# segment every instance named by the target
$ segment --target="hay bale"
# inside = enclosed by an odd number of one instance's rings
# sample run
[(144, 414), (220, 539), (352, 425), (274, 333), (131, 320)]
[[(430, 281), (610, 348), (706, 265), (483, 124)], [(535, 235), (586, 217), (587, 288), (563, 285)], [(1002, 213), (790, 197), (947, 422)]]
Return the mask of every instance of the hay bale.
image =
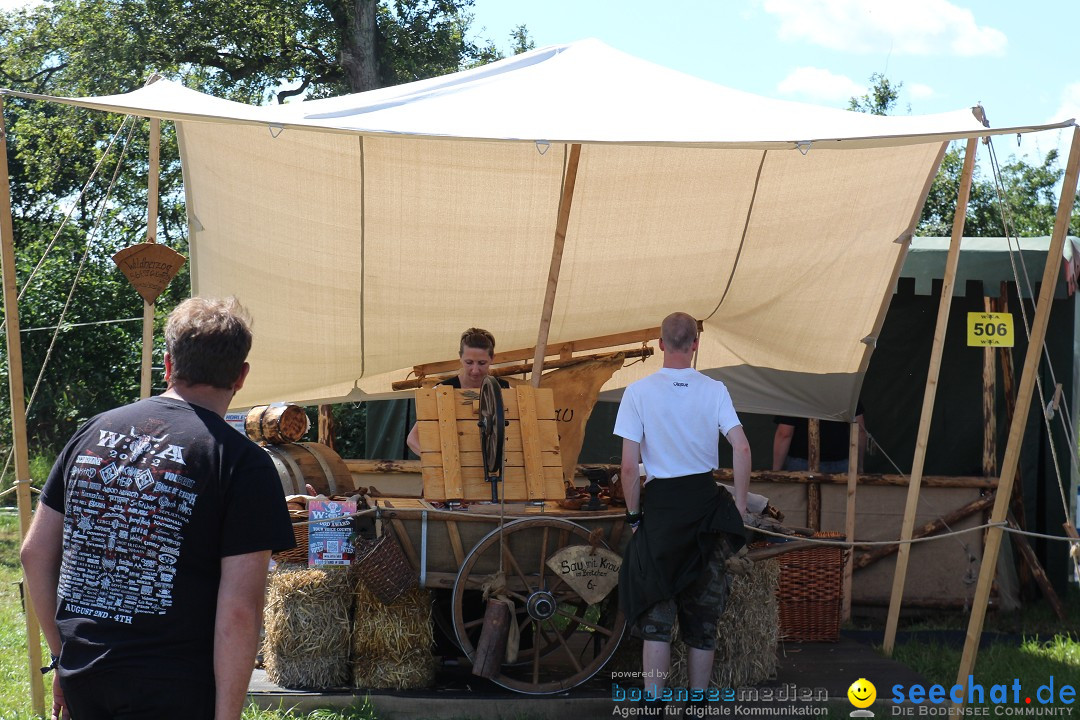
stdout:
[(263, 656), (268, 679), (280, 686), (289, 688), (324, 689), (347, 687), (349, 682), (350, 610), (352, 600), (350, 577), (347, 567), (309, 568), (305, 565), (279, 565), (269, 576), (264, 628)]
[[(778, 667), (777, 652), (779, 629), (776, 593), (779, 577), (779, 561), (772, 558), (754, 563), (750, 574), (733, 576), (727, 606), (717, 625), (718, 642), (710, 684), (720, 688), (736, 688), (754, 685), (774, 676)], [(672, 649), (671, 675), (666, 685), (673, 687), (687, 687), (686, 647), (678, 639), (677, 629)]]
[(434, 682), (435, 660), (432, 651), (434, 641), (431, 616), (432, 604), (430, 592), (416, 588), (408, 590), (391, 605), (385, 605), (360, 582), (355, 585), (356, 600), (352, 641), (352, 686), (359, 688), (385, 688), (401, 690), (430, 687)]

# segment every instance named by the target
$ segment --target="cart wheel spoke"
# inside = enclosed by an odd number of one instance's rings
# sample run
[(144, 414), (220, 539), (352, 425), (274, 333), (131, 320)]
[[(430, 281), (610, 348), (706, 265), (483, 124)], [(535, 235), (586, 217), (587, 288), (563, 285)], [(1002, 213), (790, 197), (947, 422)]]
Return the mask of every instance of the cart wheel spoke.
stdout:
[(613, 633), (605, 627), (587, 621), (575, 614), (556, 609), (556, 614), (572, 621), (595, 632), (598, 632), (610, 637)]
[(555, 637), (573, 664), (576, 672), (580, 673), (582, 669), (579, 659), (577, 657), (572, 651), (563, 636), (554, 625), (552, 621), (549, 618), (547, 621), (554, 631)]

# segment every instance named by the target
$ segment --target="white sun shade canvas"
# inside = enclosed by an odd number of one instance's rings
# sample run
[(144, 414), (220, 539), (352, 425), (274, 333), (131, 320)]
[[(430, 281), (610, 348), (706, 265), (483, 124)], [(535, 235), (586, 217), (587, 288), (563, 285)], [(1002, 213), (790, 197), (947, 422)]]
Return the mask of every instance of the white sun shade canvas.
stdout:
[[(238, 296), (256, 319), (251, 375), (235, 404), (382, 397), (417, 364), (453, 359), (461, 330), (474, 325), (493, 331), (500, 351), (533, 346), (537, 341), (564, 183), (572, 173), (574, 185), (548, 345), (656, 327), (667, 313), (684, 310), (704, 322), (697, 368), (727, 382), (738, 410), (848, 419), (927, 189), (948, 140), (1061, 127), (1073, 122), (988, 130), (970, 110), (934, 116), (880, 117), (756, 97), (633, 58), (594, 40), (538, 50), (454, 75), (337, 98), (258, 108), (212, 98), (163, 80), (124, 96), (52, 100), (176, 121), (189, 211), (193, 293)], [(608, 395), (660, 364), (656, 357), (618, 372), (604, 389)], [(582, 146), (576, 169), (569, 161), (573, 144)]]

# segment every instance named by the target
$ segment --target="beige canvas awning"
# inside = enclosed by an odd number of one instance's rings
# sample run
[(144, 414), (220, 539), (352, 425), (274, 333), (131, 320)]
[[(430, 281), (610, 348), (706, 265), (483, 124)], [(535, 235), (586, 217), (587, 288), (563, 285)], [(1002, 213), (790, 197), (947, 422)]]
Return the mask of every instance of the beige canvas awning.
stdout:
[[(236, 294), (255, 316), (256, 337), (250, 377), (236, 404), (380, 397), (415, 364), (453, 358), (462, 328), (479, 325), (495, 332), (500, 350), (531, 347), (537, 339), (570, 145), (582, 145), (548, 345), (654, 327), (672, 310), (687, 311), (705, 323), (697, 367), (725, 381), (742, 411), (849, 417), (915, 221), (947, 140), (1055, 128), (1073, 123), (989, 130), (969, 111), (930, 116), (878, 117), (751, 96), (636, 59), (593, 40), (539, 50), (450, 76), (343, 97), (256, 108), (205, 96), (165, 80), (122, 96), (52, 100), (176, 121), (189, 213), (193, 292), (206, 295)], [(660, 358), (619, 371), (605, 388), (608, 394), (655, 368)]]

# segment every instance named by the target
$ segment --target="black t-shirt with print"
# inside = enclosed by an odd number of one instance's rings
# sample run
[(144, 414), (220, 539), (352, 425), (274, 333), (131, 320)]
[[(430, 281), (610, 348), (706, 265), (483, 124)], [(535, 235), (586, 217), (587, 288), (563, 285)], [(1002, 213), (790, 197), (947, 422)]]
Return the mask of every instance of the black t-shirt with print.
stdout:
[(221, 558), (258, 551), (288, 549), (295, 543), (280, 481), (269, 455), (211, 411), (173, 398), (154, 397), (106, 412), (91, 419), (65, 446), (46, 482), (40, 501), (64, 515), (64, 545), (56, 618), (63, 642), (59, 671), (63, 677), (93, 670), (136, 670), (145, 677), (212, 678), (212, 652)]

